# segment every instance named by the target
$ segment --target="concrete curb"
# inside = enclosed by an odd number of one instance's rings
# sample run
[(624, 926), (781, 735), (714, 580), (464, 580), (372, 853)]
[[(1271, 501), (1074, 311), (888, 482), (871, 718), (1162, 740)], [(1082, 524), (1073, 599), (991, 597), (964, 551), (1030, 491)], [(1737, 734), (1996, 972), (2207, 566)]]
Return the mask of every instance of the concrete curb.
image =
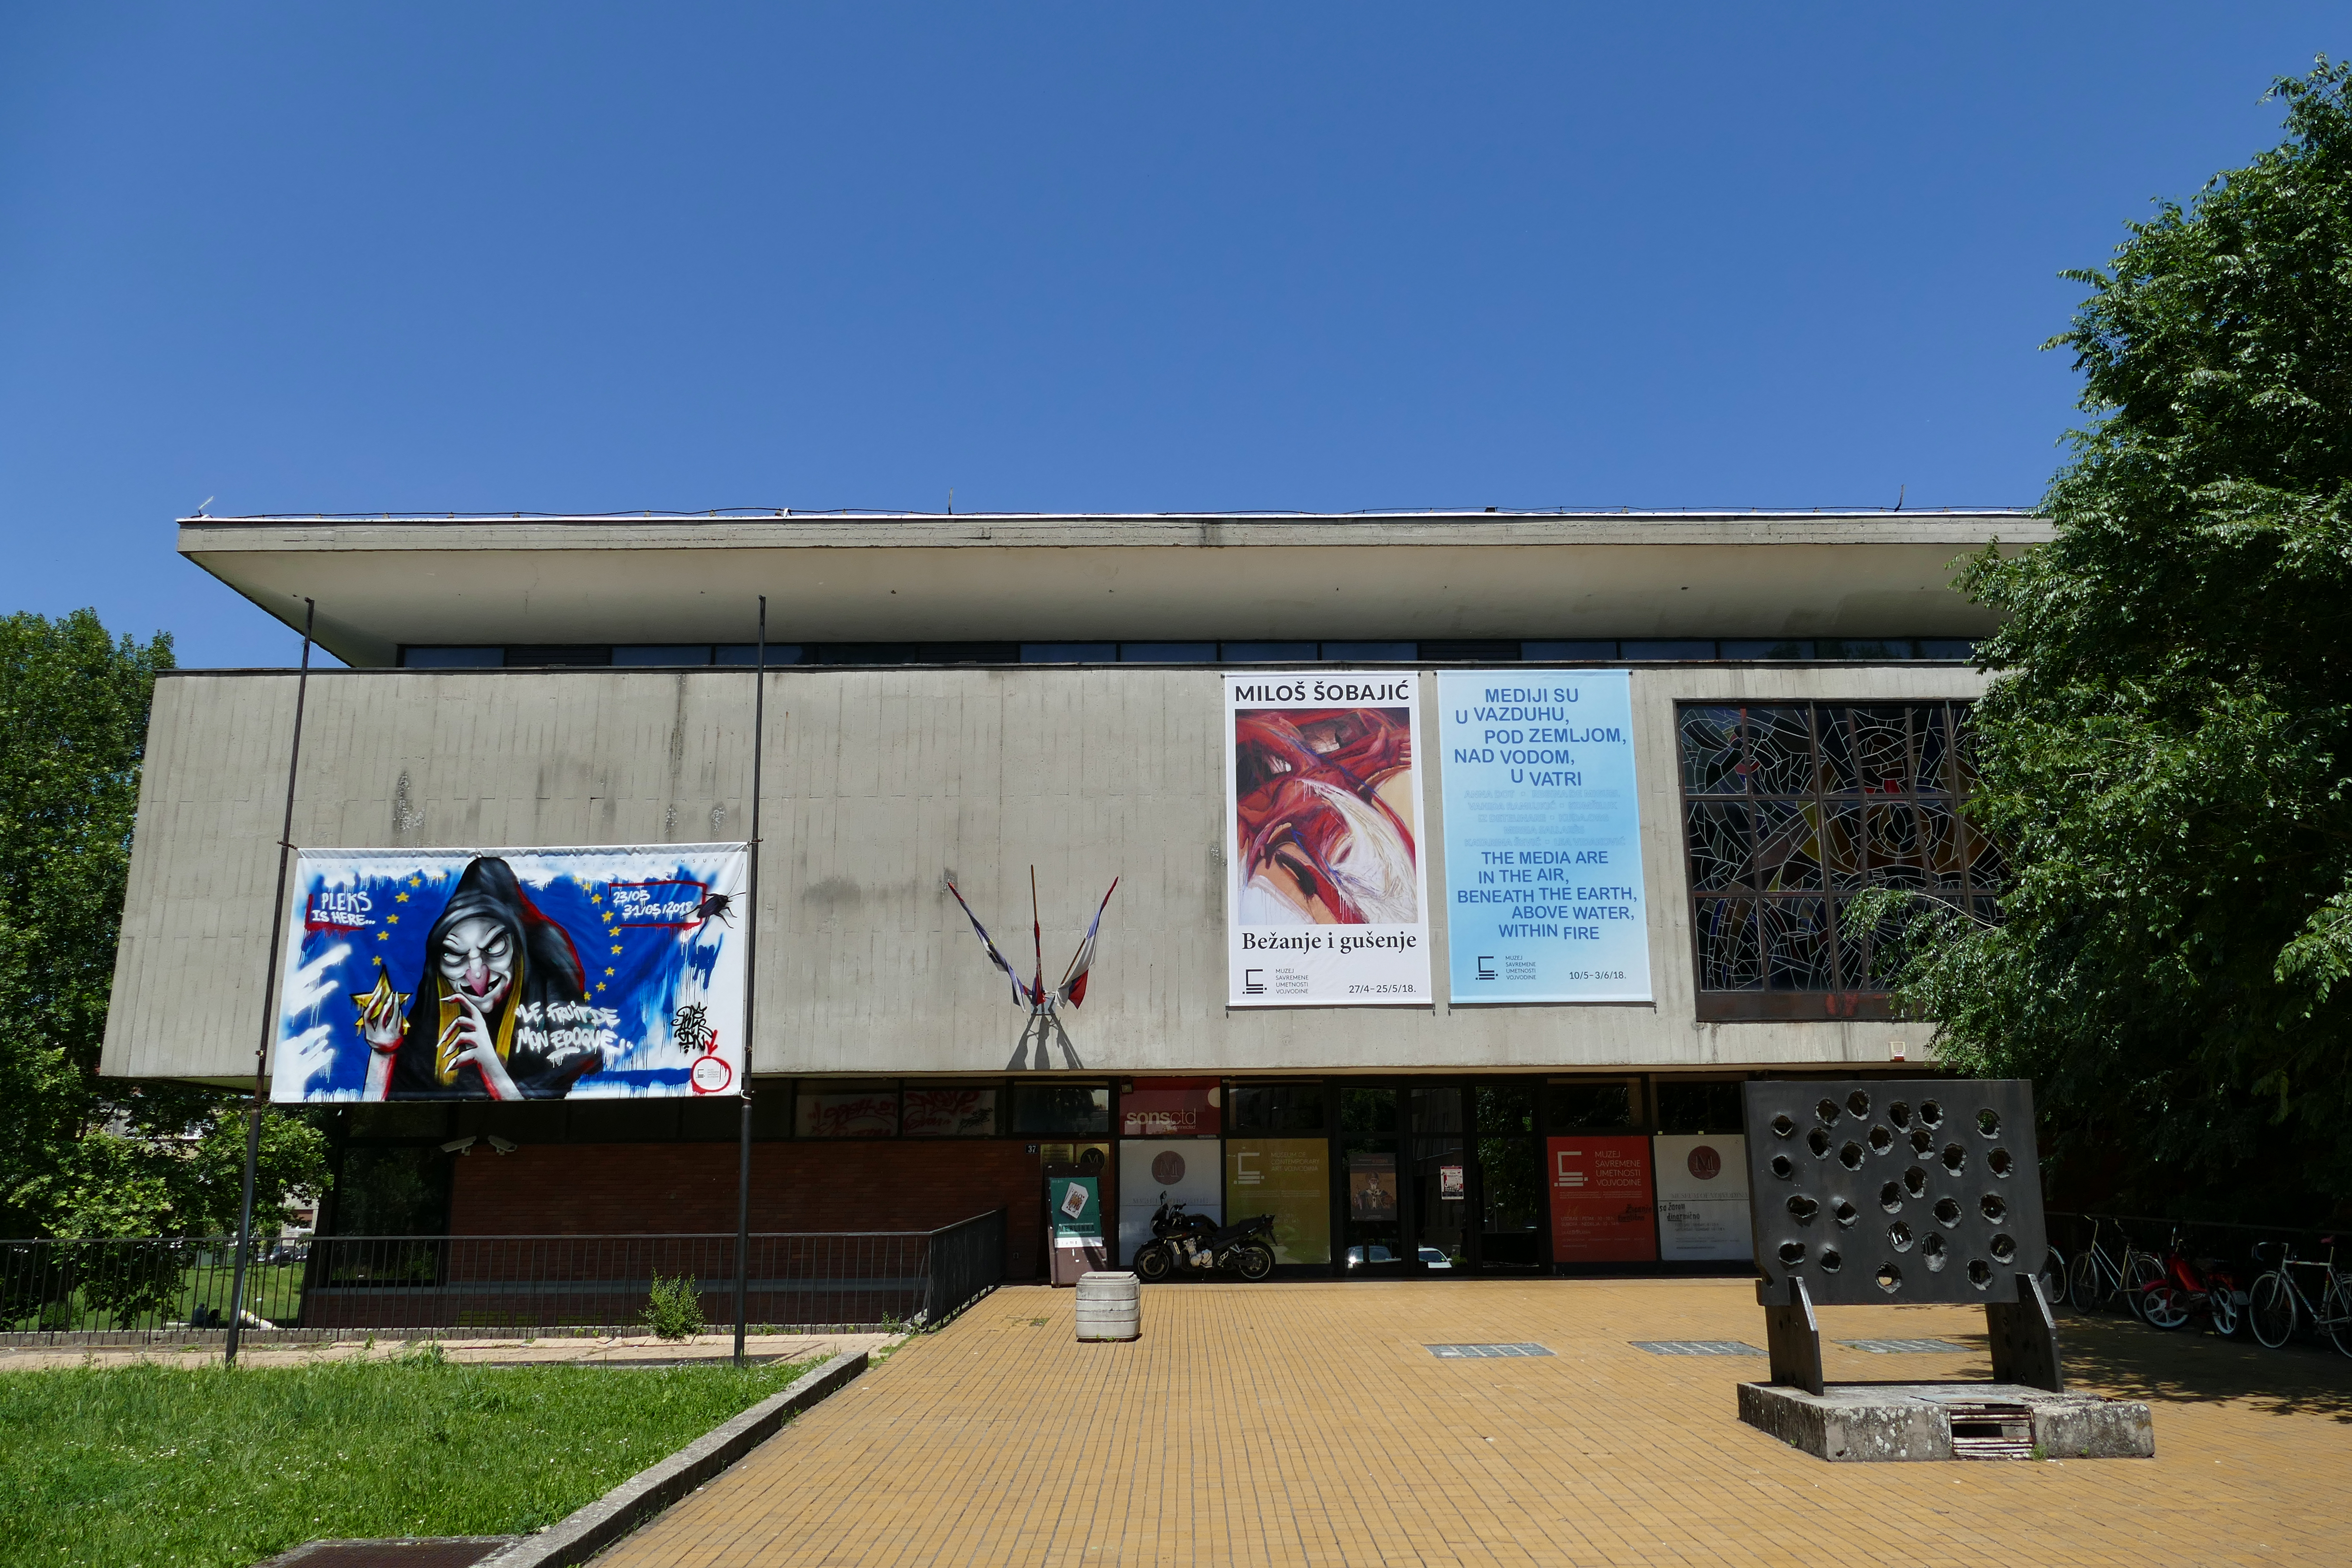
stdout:
[(789, 1419), (836, 1392), (866, 1369), (867, 1352), (859, 1352), (836, 1357), (691, 1444), (625, 1481), (602, 1497), (544, 1531), (523, 1537), (505, 1550), (483, 1560), (478, 1568), (572, 1568), (629, 1533), (721, 1472), (772, 1436)]
[[(495, 1552), (512, 1543), (517, 1537), (502, 1535), (478, 1537), (407, 1537), (364, 1539), (327, 1538), (304, 1542), (257, 1564), (254, 1568), (294, 1568), (316, 1557), (330, 1564), (341, 1560), (408, 1561), (428, 1564), (478, 1564)], [(465, 1548), (480, 1549), (469, 1557)]]

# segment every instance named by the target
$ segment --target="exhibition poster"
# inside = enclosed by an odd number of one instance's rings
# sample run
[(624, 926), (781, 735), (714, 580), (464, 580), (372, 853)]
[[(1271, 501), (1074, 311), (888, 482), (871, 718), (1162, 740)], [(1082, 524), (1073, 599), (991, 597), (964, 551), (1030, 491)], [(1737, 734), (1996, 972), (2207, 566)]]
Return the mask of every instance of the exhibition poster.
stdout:
[(1652, 999), (1628, 672), (1623, 670), (1521, 670), (1438, 674), (1439, 727), (1451, 999), (1457, 1003), (1643, 1002)]
[(1262, 1214), (1273, 1215), (1276, 1257), (1283, 1264), (1328, 1264), (1330, 1260), (1330, 1189), (1328, 1176), (1329, 1142), (1323, 1138), (1230, 1138), (1225, 1142), (1226, 1212), (1237, 1220)]
[(1417, 740), (1419, 676), (1312, 672), (1229, 675), (1224, 678), (1229, 1004), (1235, 1007), (1428, 1005), (1432, 998)]
[(1392, 1152), (1350, 1151), (1347, 1156), (1349, 1213), (1351, 1220), (1358, 1224), (1395, 1223), (1399, 1216), (1399, 1187), (1396, 1154)]
[(1546, 1142), (1555, 1262), (1566, 1263), (1654, 1261), (1658, 1256), (1652, 1181), (1650, 1138), (1635, 1135), (1552, 1137)]
[(742, 1087), (748, 854), (737, 845), (481, 849), (303, 849), (298, 853), (271, 1093), (278, 1101), (544, 1100), (739, 1094)]
[(1661, 1135), (1654, 1139), (1654, 1165), (1661, 1258), (1667, 1260), (1744, 1260), (1754, 1257), (1744, 1135)]

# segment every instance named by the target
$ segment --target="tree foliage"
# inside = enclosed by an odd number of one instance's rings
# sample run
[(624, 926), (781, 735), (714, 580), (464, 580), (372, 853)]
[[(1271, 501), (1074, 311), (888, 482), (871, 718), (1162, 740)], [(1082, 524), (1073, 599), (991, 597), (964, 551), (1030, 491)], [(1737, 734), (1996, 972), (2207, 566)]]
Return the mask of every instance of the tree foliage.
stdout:
[[(146, 644), (110, 638), (92, 610), (52, 619), (26, 613), (0, 618), (0, 1235), (194, 1235), (236, 1227), (245, 1139), (241, 1096), (201, 1086), (109, 1082), (97, 1077), (134, 826), (139, 775), (155, 676), (173, 663), (170, 637), (160, 634)], [(276, 1116), (267, 1118), (257, 1201), (276, 1205), (290, 1187), (317, 1185), (323, 1174), (323, 1140), (312, 1126)]]
[(2308, 77), (2276, 83), (2290, 134), (2283, 144), (2129, 229), (2107, 270), (2065, 273), (2091, 291), (2053, 346), (2074, 351), (2089, 415), (2045, 500), (2056, 538), (2036, 552), (1972, 560), (1962, 584), (2007, 619), (1979, 657), (1999, 676), (1975, 714), (1983, 780), (1971, 814), (2009, 848), (2015, 872), (1996, 929), (1941, 910), (1917, 921), (1898, 991), (1906, 1007), (1937, 1019), (1944, 1059), (1965, 1070), (2034, 1078), (2063, 1163), (2123, 1202), (2170, 1205), (2175, 1212), (2319, 1215), (2352, 1201), (2352, 114), (2346, 67), (2323, 60)]

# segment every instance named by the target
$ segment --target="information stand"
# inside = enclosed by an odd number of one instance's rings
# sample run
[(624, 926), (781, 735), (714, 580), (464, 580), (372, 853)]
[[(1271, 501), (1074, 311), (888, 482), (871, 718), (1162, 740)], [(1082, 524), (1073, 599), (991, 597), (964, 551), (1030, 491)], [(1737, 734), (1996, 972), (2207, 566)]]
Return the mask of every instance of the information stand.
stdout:
[(1082, 1275), (1111, 1268), (1104, 1237), (1099, 1180), (1095, 1176), (1049, 1175), (1046, 1180), (1050, 1281), (1053, 1286), (1075, 1286)]

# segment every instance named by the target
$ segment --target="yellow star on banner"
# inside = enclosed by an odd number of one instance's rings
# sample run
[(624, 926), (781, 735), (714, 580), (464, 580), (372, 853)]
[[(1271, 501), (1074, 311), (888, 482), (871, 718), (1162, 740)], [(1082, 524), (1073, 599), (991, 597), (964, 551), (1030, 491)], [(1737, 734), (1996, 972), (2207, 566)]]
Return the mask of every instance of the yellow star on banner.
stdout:
[(611, 952), (614, 954), (620, 954), (623, 950), (622, 945), (618, 943), (614, 943), (611, 948)]
[(592, 894), (590, 901), (593, 905), (601, 905), (602, 901), (601, 895)]
[(605, 984), (600, 981), (595, 985), (595, 990), (600, 993), (604, 992), (606, 988)]
[(395, 894), (395, 901), (403, 903), (407, 902), (409, 895), (405, 892), (400, 892)]
[(411, 994), (399, 993), (392, 985), (383, 962), (378, 960), (375, 984), (368, 993), (352, 994), (351, 998), (358, 1010), (360, 1022), (363, 1029), (372, 1014), (390, 1019), (405, 1007), (411, 999)]
[(602, 920), (608, 923), (614, 921), (614, 915), (613, 911), (609, 910), (604, 910), (602, 915)]
[(409, 886), (413, 888), (421, 886), (422, 877), (412, 876), (409, 881)]
[(389, 931), (379, 931), (376, 939), (381, 942), (388, 941)]
[(610, 976), (614, 974), (615, 971), (614, 967), (608, 966), (604, 972), (605, 975)]

